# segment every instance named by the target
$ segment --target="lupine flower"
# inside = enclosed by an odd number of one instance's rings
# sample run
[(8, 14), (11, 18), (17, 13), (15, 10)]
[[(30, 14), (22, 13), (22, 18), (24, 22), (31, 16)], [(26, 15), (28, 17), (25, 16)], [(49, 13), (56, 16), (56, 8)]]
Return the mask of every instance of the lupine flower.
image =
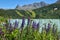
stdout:
[(51, 26), (49, 22), (48, 24), (48, 28), (49, 30)]
[(9, 22), (9, 28), (13, 27), (12, 26), (11, 22), (10, 24)]
[(13, 24), (9, 23), (9, 27), (12, 27), (12, 25)]
[(18, 23), (16, 19), (14, 26), (14, 28), (17, 28), (18, 27)]
[(44, 30), (47, 31), (46, 24), (44, 24)]
[(51, 27), (51, 24), (49, 22), (46, 30), (47, 33), (50, 29)]
[(51, 27), (50, 23), (48, 23), (48, 29), (52, 28)]
[(25, 18), (23, 17), (22, 21), (21, 28), (23, 28), (25, 23)]
[(21, 36), (23, 29), (25, 22), (25, 18), (23, 16), (21, 27), (21, 31), (20, 38), (22, 35)]
[(28, 34), (30, 27), (29, 28), (30, 24), (30, 21), (31, 23), (30, 18), (29, 16), (27, 24), (27, 34)]
[(2, 28), (0, 28), (0, 35), (4, 35), (4, 31), (3, 33)]
[(9, 27), (9, 32), (11, 33), (13, 29), (12, 28), (12, 24), (10, 22)]
[(2, 31), (0, 31), (0, 36), (2, 33)]
[(37, 25), (36, 22), (33, 22), (32, 27), (35, 29), (37, 29)]
[(36, 22), (33, 22), (32, 27), (35, 29), (39, 30), (39, 23), (36, 24)]

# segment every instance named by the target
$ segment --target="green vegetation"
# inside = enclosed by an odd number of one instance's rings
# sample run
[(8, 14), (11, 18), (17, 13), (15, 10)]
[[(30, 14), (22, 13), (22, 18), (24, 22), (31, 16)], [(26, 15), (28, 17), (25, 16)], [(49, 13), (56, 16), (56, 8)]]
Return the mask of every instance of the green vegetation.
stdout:
[[(57, 19), (59, 19), (60, 17), (60, 4), (54, 4), (40, 8), (32, 10), (37, 14), (36, 17), (36, 18), (40, 17), (41, 18), (45, 18), (50, 19), (48, 18), (54, 19), (52, 18)], [(53, 10), (56, 8), (57, 8), (57, 10)]]
[[(32, 10), (23, 10), (11, 9), (6, 10), (2, 9), (0, 9), (0, 16), (5, 17), (10, 17), (10, 15), (13, 19), (18, 18), (22, 18), (24, 15), (25, 18), (29, 18), (28, 17), (39, 19), (38, 18), (44, 19), (42, 18), (47, 19), (54, 19), (52, 18), (56, 19), (60, 19), (60, 4), (54, 3), (56, 4), (51, 4), (51, 5), (40, 8)], [(57, 8), (57, 10), (53, 10), (56, 8)]]
[[(60, 33), (59, 33), (60, 31), (58, 33), (57, 26), (54, 23), (53, 26), (51, 27), (51, 24), (49, 22), (48, 25), (46, 26), (46, 24), (44, 24), (44, 27), (41, 26), (39, 26), (39, 23), (33, 22), (33, 25), (30, 19), (28, 19), (28, 25), (26, 27), (24, 25), (25, 24), (25, 21), (24, 21), (25, 19), (22, 19), (22, 23), (20, 28), (18, 28), (18, 25), (17, 22), (14, 23), (16, 25), (12, 26), (12, 24), (6, 20), (4, 20), (5, 18), (3, 18), (2, 16), (0, 20), (2, 20), (3, 19), (3, 22), (5, 22), (5, 24), (2, 26), (0, 25), (0, 40), (59, 40), (59, 38), (60, 36), (59, 35)], [(42, 31), (41, 32), (39, 32), (40, 30), (39, 29), (40, 27), (42, 27)], [(1, 24), (2, 21), (0, 23)], [(47, 28), (46, 28), (47, 27)]]

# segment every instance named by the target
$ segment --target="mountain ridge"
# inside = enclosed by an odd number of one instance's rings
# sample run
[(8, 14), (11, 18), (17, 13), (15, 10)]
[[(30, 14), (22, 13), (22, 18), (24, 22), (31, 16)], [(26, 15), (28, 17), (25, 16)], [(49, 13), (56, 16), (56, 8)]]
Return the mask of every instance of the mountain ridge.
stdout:
[(43, 7), (48, 5), (48, 4), (42, 1), (40, 2), (37, 3), (37, 2), (30, 4), (21, 6), (17, 5), (15, 9), (22, 10), (31, 10)]
[(41, 18), (39, 19), (60, 19), (60, 3), (55, 3), (53, 4), (39, 8), (31, 10), (23, 10), (11, 9), (6, 10), (2, 9), (0, 9), (0, 16), (5, 17), (10, 17), (10, 16), (14, 19), (18, 18), (17, 19), (23, 18), (23, 16), (26, 18), (31, 17), (29, 18), (37, 19)]

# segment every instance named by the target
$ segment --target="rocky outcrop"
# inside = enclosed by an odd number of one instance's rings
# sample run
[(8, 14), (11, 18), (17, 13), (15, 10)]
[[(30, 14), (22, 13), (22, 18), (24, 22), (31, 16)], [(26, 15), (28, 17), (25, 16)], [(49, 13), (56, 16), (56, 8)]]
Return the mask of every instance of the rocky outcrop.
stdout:
[(49, 5), (48, 4), (42, 1), (43, 2), (36, 3), (36, 2), (32, 4), (25, 5), (21, 6), (17, 5), (16, 8), (16, 9), (21, 10), (25, 10), (36, 9), (42, 7)]

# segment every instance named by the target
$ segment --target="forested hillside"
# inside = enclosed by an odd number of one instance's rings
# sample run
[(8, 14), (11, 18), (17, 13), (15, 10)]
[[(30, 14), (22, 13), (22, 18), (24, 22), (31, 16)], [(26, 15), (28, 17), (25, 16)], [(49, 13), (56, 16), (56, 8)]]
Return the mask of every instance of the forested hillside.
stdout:
[(52, 18), (57, 19), (59, 19), (60, 17), (60, 3), (54, 3), (56, 4), (51, 4), (51, 5), (40, 8), (32, 10), (23, 10), (11, 9), (8, 10), (0, 9), (0, 16), (5, 17), (11, 17), (15, 19), (16, 18), (22, 18), (24, 16), (26, 18), (30, 17), (33, 18), (37, 18), (38, 19), (39, 18), (44, 19), (42, 18), (48, 19), (46, 18), (50, 19), (54, 19)]

